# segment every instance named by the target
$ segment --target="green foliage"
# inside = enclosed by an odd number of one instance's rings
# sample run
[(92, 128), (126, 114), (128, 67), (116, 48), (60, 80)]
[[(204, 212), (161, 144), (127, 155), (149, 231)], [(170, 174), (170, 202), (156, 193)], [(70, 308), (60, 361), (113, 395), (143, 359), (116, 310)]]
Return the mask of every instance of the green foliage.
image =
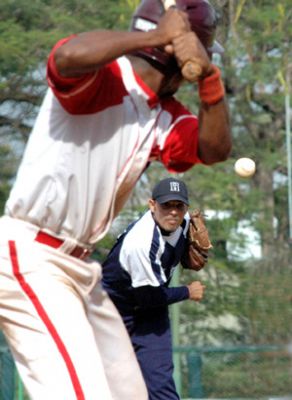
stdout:
[(94, 253), (93, 252), (92, 258), (96, 259), (97, 261), (101, 263), (105, 261), (106, 257), (113, 246), (116, 240), (116, 236), (112, 235), (109, 234), (99, 242)]
[(12, 399), (11, 393), (13, 393), (15, 382), (15, 374), (14, 363), (11, 354), (8, 350), (6, 341), (1, 331), (0, 334), (0, 399)]
[(6, 144), (1, 145), (0, 141), (0, 172), (1, 170), (0, 179), (0, 215), (2, 214), (5, 202), (7, 198), (10, 188), (10, 181), (14, 176), (16, 171), (14, 166), (15, 164), (15, 156), (10, 146)]
[(97, 2), (92, 0), (74, 1), (50, 1), (36, 0), (28, 5), (28, 0), (3, 0), (0, 5), (0, 45), (1, 49), (0, 58), (0, 70), (3, 77), (15, 73), (23, 73), (29, 69), (35, 68), (41, 61), (45, 62), (48, 52), (58, 39), (71, 34), (94, 29), (126, 29), (129, 23), (132, 4), (125, 4), (125, 2), (108, 1), (101, 1)]
[(268, 397), (274, 393), (278, 396), (284, 396), (291, 393), (292, 388), (289, 373), (290, 364), (288, 356), (279, 358), (279, 353), (259, 352), (257, 353), (240, 353), (233, 355), (227, 353), (219, 354), (209, 354), (204, 357), (203, 384), (205, 391), (205, 396), (212, 398), (222, 397), (223, 398), (259, 398)]

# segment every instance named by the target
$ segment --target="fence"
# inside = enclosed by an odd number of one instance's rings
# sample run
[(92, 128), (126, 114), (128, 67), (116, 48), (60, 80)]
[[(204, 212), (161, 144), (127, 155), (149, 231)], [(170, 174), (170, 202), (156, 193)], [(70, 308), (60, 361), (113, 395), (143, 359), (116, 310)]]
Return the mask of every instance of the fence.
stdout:
[(180, 373), (179, 382), (179, 391), (182, 398), (203, 399), (231, 399), (240, 398), (253, 399), (277, 397), (283, 397), (292, 399), (292, 358), (288, 346), (263, 345), (261, 346), (245, 346), (223, 347), (218, 348), (210, 347), (197, 348), (195, 347), (175, 347), (175, 352), (179, 357), (179, 369)]

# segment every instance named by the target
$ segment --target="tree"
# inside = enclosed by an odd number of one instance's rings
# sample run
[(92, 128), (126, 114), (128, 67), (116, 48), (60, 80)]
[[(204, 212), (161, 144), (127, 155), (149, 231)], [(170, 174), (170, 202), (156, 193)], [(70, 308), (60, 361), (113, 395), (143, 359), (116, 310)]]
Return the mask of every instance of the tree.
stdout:
[[(226, 83), (228, 92), (232, 99), (232, 110), (235, 142), (234, 153), (235, 157), (248, 154), (257, 161), (257, 172), (250, 184), (252, 190), (258, 189), (259, 197), (256, 206), (253, 211), (255, 218), (254, 224), (260, 233), (263, 256), (266, 260), (274, 260), (275, 251), (280, 248), (289, 252), (287, 229), (287, 192), (285, 198), (277, 194), (286, 190), (286, 178), (287, 174), (286, 163), (285, 140), (284, 89), (280, 77), (286, 76), (291, 55), (290, 41), (292, 36), (291, 23), (291, 10), (288, 1), (281, 2), (261, 1), (254, 3), (229, 1), (225, 8), (225, 21), (228, 17), (228, 51), (224, 59)], [(274, 225), (275, 217), (282, 231), (275, 230)]]

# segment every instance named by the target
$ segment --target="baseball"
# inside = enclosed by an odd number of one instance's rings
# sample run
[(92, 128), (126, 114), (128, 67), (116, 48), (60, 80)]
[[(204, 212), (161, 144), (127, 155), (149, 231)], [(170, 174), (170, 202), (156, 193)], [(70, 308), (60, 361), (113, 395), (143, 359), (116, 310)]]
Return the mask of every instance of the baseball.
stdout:
[(244, 157), (239, 159), (235, 162), (234, 169), (237, 175), (238, 175), (242, 177), (250, 177), (254, 174), (256, 169), (256, 165), (254, 161), (253, 160), (249, 158)]

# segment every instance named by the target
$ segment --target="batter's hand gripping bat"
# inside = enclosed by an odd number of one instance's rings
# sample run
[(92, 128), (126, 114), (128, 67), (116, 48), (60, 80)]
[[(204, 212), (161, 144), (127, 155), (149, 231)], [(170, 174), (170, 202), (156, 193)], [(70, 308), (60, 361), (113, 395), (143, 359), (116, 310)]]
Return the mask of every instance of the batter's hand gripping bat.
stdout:
[[(190, 61), (186, 61), (184, 65), (182, 66), (181, 71), (184, 78), (190, 82), (195, 82), (199, 78), (202, 73), (202, 69), (200, 65), (196, 63), (192, 60), (188, 60)], [(169, 9), (171, 7), (175, 7), (176, 5), (176, 1), (174, 0), (162, 0), (163, 5), (165, 10)]]

